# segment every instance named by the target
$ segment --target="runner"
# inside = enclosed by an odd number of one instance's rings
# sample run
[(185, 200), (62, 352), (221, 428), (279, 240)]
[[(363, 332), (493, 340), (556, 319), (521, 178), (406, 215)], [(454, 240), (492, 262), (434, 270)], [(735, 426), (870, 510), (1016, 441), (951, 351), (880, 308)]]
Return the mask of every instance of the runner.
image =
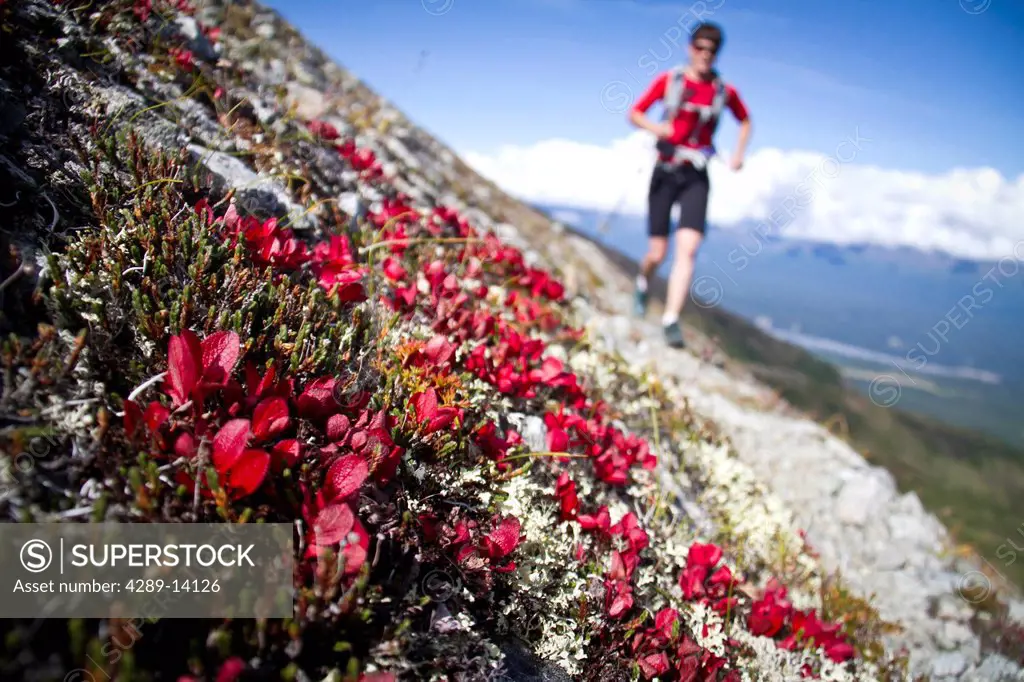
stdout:
[[(695, 258), (704, 235), (709, 186), (706, 164), (715, 153), (712, 140), (722, 108), (727, 107), (741, 124), (738, 144), (729, 165), (733, 171), (741, 170), (751, 131), (750, 117), (736, 89), (722, 81), (713, 66), (723, 42), (723, 33), (717, 25), (707, 22), (699, 25), (691, 35), (688, 65), (677, 67), (659, 75), (630, 111), (629, 122), (656, 135), (659, 159), (653, 171), (649, 191), (649, 249), (641, 264), (635, 291), (636, 313), (642, 317), (646, 312), (648, 293), (648, 280), (664, 260), (667, 252), (672, 206), (678, 202), (680, 206), (680, 217), (676, 239), (676, 255), (669, 279), (665, 312), (662, 321), (667, 342), (674, 347), (683, 348), (684, 342), (679, 319), (691, 281)], [(653, 122), (644, 114), (657, 101), (662, 101), (665, 112), (664, 122)]]

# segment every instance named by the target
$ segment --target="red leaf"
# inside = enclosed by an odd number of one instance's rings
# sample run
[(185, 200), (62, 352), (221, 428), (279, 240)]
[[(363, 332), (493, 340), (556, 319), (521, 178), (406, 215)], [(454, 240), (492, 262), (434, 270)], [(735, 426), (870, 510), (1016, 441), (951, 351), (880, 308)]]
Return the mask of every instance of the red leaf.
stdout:
[(706, 592), (704, 584), (708, 571), (708, 567), (698, 564), (687, 565), (682, 572), (679, 580), (681, 588), (686, 599), (692, 599), (696, 597), (702, 597)]
[(456, 546), (466, 543), (471, 539), (470, 528), (469, 524), (465, 520), (461, 520), (456, 523), (454, 527), (444, 526), (442, 529), (442, 546)]
[(336, 442), (343, 441), (348, 434), (351, 427), (351, 423), (348, 417), (342, 414), (337, 414), (330, 417), (327, 422), (326, 429), (327, 437), (329, 442)]
[(683, 659), (681, 663), (677, 664), (677, 668), (680, 682), (697, 682), (699, 671), (699, 660), (694, 656)]
[(170, 410), (155, 400), (149, 403), (143, 416), (145, 423), (150, 433), (155, 434), (170, 416)]
[(346, 541), (341, 550), (341, 554), (344, 560), (344, 575), (351, 575), (359, 571), (362, 566), (366, 561), (369, 544), (369, 537), (358, 518), (354, 518), (352, 528), (347, 535), (350, 536), (354, 533), (357, 537), (354, 543), (349, 536), (347, 543)]
[(381, 485), (387, 485), (390, 480), (394, 477), (399, 463), (404, 452), (404, 449), (395, 445), (385, 454), (384, 459), (378, 462), (373, 472), (374, 479)]
[(224, 386), (230, 377), (240, 354), (240, 340), (238, 334), (233, 331), (219, 331), (205, 338), (201, 344), (203, 380), (217, 386)]
[(347, 455), (339, 458), (333, 463), (328, 471), (325, 483), (325, 494), (330, 501), (345, 499), (357, 493), (369, 474), (368, 462), (363, 457), (356, 455)]
[(228, 659), (223, 663), (218, 671), (215, 682), (234, 682), (238, 679), (248, 666), (242, 658), (236, 656)]
[(423, 353), (435, 367), (442, 367), (449, 361), (454, 354), (456, 349), (455, 345), (449, 342), (444, 335), (438, 334), (431, 338), (426, 344), (423, 349)]
[(339, 134), (337, 128), (329, 123), (318, 119), (314, 119), (307, 122), (307, 127), (314, 136), (322, 138), (327, 141), (332, 141), (338, 138)]
[(287, 401), (279, 397), (273, 397), (261, 401), (255, 408), (253, 414), (253, 435), (257, 441), (267, 441), (280, 434), (288, 428), (290, 421)]
[(432, 387), (425, 391), (417, 394), (412, 398), (412, 403), (418, 423), (431, 420), (436, 416), (438, 408), (438, 404), (436, 392)]
[(253, 494), (262, 484), (266, 477), (270, 464), (270, 455), (262, 450), (250, 449), (244, 451), (227, 472), (225, 487), (238, 494), (234, 495), (235, 499)]
[(503, 557), (511, 553), (520, 542), (520, 535), (521, 525), (518, 519), (510, 516), (504, 519), (492, 533), (484, 538), (484, 548), (488, 556), (493, 559)]
[(302, 415), (311, 418), (317, 418), (326, 417), (336, 409), (337, 403), (334, 394), (336, 380), (332, 377), (321, 377), (308, 384), (297, 400), (297, 407)]
[(388, 257), (383, 264), (383, 271), (386, 277), (392, 281), (397, 282), (402, 280), (408, 275), (404, 268), (398, 261), (391, 257)]
[(187, 402), (200, 377), (202, 356), (201, 344), (194, 333), (186, 329), (180, 335), (171, 337), (169, 344), (169, 353), (167, 383), (167, 393), (172, 399), (174, 406), (177, 407)]
[(560, 428), (556, 427), (548, 430), (547, 437), (547, 444), (549, 452), (556, 453), (564, 452), (568, 449), (569, 439), (567, 432)]
[(219, 474), (224, 474), (238, 461), (245, 449), (251, 434), (249, 419), (234, 419), (223, 425), (213, 439), (213, 463), (216, 470)]
[(344, 504), (329, 504), (318, 513), (313, 525), (316, 546), (329, 546), (339, 543), (348, 533), (352, 528), (355, 518), (349, 506)]
[(341, 270), (337, 265), (329, 264), (321, 268), (318, 278), (319, 284), (329, 293), (337, 294), (341, 302), (360, 302), (366, 299), (366, 294), (362, 284), (364, 278), (363, 269), (347, 266)]
[(838, 641), (825, 645), (826, 655), (833, 661), (837, 663), (841, 663), (852, 658), (855, 654), (854, 648), (848, 643), (842, 641)]
[(664, 607), (656, 614), (655, 623), (655, 628), (660, 631), (667, 638), (671, 637), (673, 626), (677, 620), (679, 615), (676, 609), (669, 607)]
[(579, 515), (577, 520), (584, 530), (596, 530), (599, 532), (607, 533), (610, 527), (610, 515), (607, 506), (602, 505), (599, 509), (597, 515)]
[(641, 657), (637, 661), (643, 673), (645, 679), (651, 679), (665, 673), (669, 670), (669, 663), (668, 658), (664, 652), (651, 654)]
[(429, 421), (426, 429), (427, 433), (433, 433), (446, 427), (453, 422), (456, 416), (459, 416), (461, 411), (451, 407), (439, 408), (436, 415)]
[(605, 606), (607, 615), (612, 618), (618, 618), (630, 609), (633, 604), (633, 599), (630, 585), (623, 581), (614, 580), (616, 581), (606, 581), (605, 586), (606, 591), (605, 600)]
[(133, 438), (136, 430), (143, 422), (143, 413), (140, 407), (134, 401), (128, 400), (124, 400), (124, 429), (129, 439)]
[(713, 585), (717, 585), (725, 587), (727, 589), (735, 585), (736, 581), (733, 576), (728, 566), (722, 565), (710, 578), (709, 583)]
[(579, 510), (579, 502), (576, 490), (576, 484), (571, 480), (566, 472), (562, 472), (556, 484), (556, 494), (560, 503), (560, 515), (563, 520), (570, 520), (576, 518)]
[(631, 577), (637, 562), (637, 558), (635, 554), (628, 554), (624, 555), (616, 550), (612, 551), (611, 565), (608, 575), (612, 580), (623, 580), (628, 581)]
[(276, 366), (272, 365), (261, 378), (256, 367), (251, 362), (247, 362), (245, 368), (246, 389), (250, 398), (258, 399), (273, 391), (275, 387), (276, 370)]
[(187, 432), (181, 432), (175, 440), (173, 447), (176, 456), (190, 459), (196, 455), (196, 447), (195, 440), (192, 434)]
[(271, 454), (275, 464), (281, 469), (293, 467), (300, 461), (302, 454), (302, 450), (301, 443), (295, 439), (288, 439), (276, 443), (271, 450)]
[(543, 360), (540, 370), (535, 370), (534, 380), (543, 383), (548, 384), (554, 381), (564, 371), (564, 366), (561, 360), (555, 357), (548, 357)]
[(701, 652), (702, 648), (694, 640), (684, 634), (677, 650), (677, 658), (685, 659)]
[(703, 566), (710, 569), (716, 565), (722, 556), (722, 549), (712, 543), (703, 544), (701, 543), (693, 543), (688, 550), (687, 566), (696, 565)]
[(631, 595), (626, 592), (615, 597), (609, 609), (608, 614), (611, 618), (616, 618), (631, 608), (633, 603), (633, 599)]

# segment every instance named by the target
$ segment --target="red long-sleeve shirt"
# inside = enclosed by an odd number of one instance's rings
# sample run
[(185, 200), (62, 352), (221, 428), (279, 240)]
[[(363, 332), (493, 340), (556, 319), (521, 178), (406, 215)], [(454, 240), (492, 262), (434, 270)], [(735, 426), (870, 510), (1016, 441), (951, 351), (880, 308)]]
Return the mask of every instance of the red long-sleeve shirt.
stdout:
[[(688, 139), (699, 121), (698, 111), (686, 111), (681, 107), (673, 121), (674, 133), (668, 141), (674, 144), (695, 148), (707, 147), (711, 145), (717, 123), (705, 125), (699, 133), (695, 142), (691, 144)], [(665, 72), (659, 75), (652, 83), (647, 90), (633, 106), (633, 111), (645, 112), (656, 102), (664, 99), (669, 73)], [(694, 81), (687, 77), (684, 85), (694, 93), (688, 100), (697, 105), (711, 105), (717, 89), (712, 81)], [(726, 85), (726, 106), (739, 122), (746, 121), (749, 115), (745, 105), (734, 87)]]

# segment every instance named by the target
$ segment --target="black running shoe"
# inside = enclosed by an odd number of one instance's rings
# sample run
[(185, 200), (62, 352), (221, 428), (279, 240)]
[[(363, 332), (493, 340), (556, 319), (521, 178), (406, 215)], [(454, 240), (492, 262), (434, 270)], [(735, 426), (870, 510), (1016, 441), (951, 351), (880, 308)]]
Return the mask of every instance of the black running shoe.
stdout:
[(637, 286), (634, 292), (634, 314), (638, 317), (642, 317), (646, 314), (648, 295), (646, 291), (642, 290)]
[(675, 321), (663, 327), (666, 341), (669, 346), (674, 348), (681, 349), (685, 347), (685, 343), (681, 326), (678, 321)]

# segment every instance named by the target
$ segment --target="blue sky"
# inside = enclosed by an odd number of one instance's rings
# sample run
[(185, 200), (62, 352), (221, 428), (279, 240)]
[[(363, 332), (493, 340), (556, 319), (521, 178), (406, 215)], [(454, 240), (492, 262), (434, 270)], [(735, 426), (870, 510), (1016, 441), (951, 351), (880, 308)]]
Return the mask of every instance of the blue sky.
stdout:
[[(956, 168), (992, 167), (1009, 179), (1024, 173), (1024, 138), (1018, 129), (1024, 94), (1018, 46), (1024, 45), (1024, 4), (1016, 0), (904, 0), (900, 2), (793, 0), (771, 7), (748, 0), (667, 1), (663, 0), (338, 0), (271, 0), (270, 4), (320, 47), (422, 125), (460, 152), (494, 153), (501, 145), (529, 145), (552, 137), (603, 145), (630, 133), (624, 113), (606, 111), (627, 97), (638, 97), (655, 71), (685, 59), (685, 52), (671, 43), (681, 27), (693, 25), (693, 8), (725, 27), (726, 43), (718, 63), (721, 71), (746, 100), (756, 127), (751, 152), (763, 147), (830, 152), (855, 129), (873, 142), (869, 162), (888, 169), (940, 173)], [(736, 126), (729, 121), (720, 127), (719, 139), (734, 140)]]

